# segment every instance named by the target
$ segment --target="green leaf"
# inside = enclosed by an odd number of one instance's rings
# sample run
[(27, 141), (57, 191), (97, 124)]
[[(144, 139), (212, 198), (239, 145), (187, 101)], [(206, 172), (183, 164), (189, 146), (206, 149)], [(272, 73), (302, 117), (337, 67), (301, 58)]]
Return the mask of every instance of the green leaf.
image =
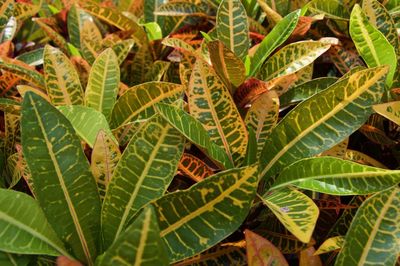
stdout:
[(200, 59), (198, 59), (195, 64), (188, 89), (188, 98), (189, 108), (191, 115), (202, 123), (207, 131), (212, 141), (224, 149), (231, 161), (237, 163), (244, 157), (246, 151), (247, 141), (247, 131), (244, 123), (228, 89), (224, 86), (212, 68), (207, 63)]
[(17, 76), (22, 79), (26, 81), (36, 85), (41, 88), (45, 88), (45, 82), (42, 74), (41, 74), (24, 63), (18, 60), (6, 58), (4, 57), (0, 57), (0, 69), (2, 69), (6, 71), (12, 72), (12, 74)]
[(373, 107), (374, 111), (390, 120), (399, 125), (400, 125), (400, 101), (394, 101), (396, 102), (392, 102), (375, 105)]
[(81, 48), (81, 31), (83, 27), (83, 24), (85, 20), (90, 20), (91, 16), (89, 15), (81, 9), (76, 5), (72, 5), (68, 13), (67, 22), (68, 33), (70, 41), (75, 47), (80, 48)]
[(352, 162), (333, 157), (320, 157), (318, 158), (309, 158), (298, 161), (285, 168), (280, 174), (271, 189), (275, 189), (291, 185), (304, 189), (315, 191), (328, 194), (339, 195), (358, 195), (374, 193), (391, 187), (400, 182), (400, 170), (390, 170), (367, 166)]
[[(112, 137), (112, 133), (110, 129), (107, 121), (103, 114), (89, 107), (79, 106), (60, 106), (58, 109), (70, 122), (78, 135), (92, 148), (96, 140), (97, 135), (100, 130), (103, 130)], [(112, 139), (116, 142), (115, 138)]]
[(93, 64), (96, 59), (98, 55), (98, 53), (102, 48), (101, 42), (102, 40), (102, 36), (100, 31), (94, 21), (90, 20), (84, 20), (82, 28), (80, 32), (80, 43), (81, 51), (82, 55), (87, 62), (91, 65), (93, 65)]
[(189, 140), (199, 147), (202, 150), (212, 159), (218, 164), (223, 166), (227, 169), (232, 168), (233, 165), (229, 158), (222, 148), (212, 142), (206, 131), (201, 123), (193, 117), (181, 109), (170, 105), (160, 103), (156, 105), (158, 111), (163, 117), (165, 119)]
[(218, 39), (224, 43), (226, 47), (236, 54), (242, 61), (245, 57), (247, 55), (250, 43), (249, 36), (249, 28), (248, 24), (246, 11), (240, 0), (222, 0), (218, 8), (216, 20), (216, 28)]
[[(318, 93), (307, 100), (301, 103), (282, 119), (278, 125), (273, 129), (270, 137), (266, 142), (260, 158), (260, 173), (263, 178), (268, 172), (268, 176), (272, 176), (278, 173), (280, 169), (300, 159), (316, 155), (330, 148), (338, 143), (355, 131), (367, 120), (372, 110), (371, 106), (379, 102), (385, 89), (384, 80), (388, 70), (387, 66), (359, 71), (347, 78), (335, 83), (325, 90)], [(351, 121), (350, 125), (347, 121)]]
[(152, 53), (148, 45), (142, 45), (139, 49), (135, 54), (134, 60), (128, 63), (127, 67), (123, 73), (128, 76), (121, 78), (123, 82), (127, 84), (128, 86), (137, 85), (144, 83), (145, 77), (150, 70), (153, 63)]
[(183, 151), (184, 139), (177, 130), (172, 127), (163, 119), (159, 116), (155, 116), (144, 124), (133, 137), (129, 143), (115, 169), (114, 174), (108, 186), (102, 209), (102, 220), (104, 241), (106, 246), (108, 246), (123, 233), (129, 221), (143, 206), (160, 197), (164, 194), (175, 174)]
[(17, 59), (29, 65), (33, 66), (37, 66), (43, 64), (43, 58), (44, 48), (39, 48), (32, 51), (26, 52), (15, 57), (15, 59)]
[(43, 254), (55, 256), (59, 255), (70, 256), (48, 222), (43, 212), (36, 201), (32, 197), (20, 192), (10, 190), (0, 189), (0, 228), (1, 233), (0, 244), (0, 250), (8, 252), (23, 254)]
[(242, 61), (231, 51), (224, 46), (222, 42), (218, 41), (213, 41), (208, 43), (208, 47), (212, 64), (216, 72), (224, 84), (229, 90), (233, 94), (236, 88), (240, 86), (244, 82), (246, 78), (245, 71), (245, 67)]
[(269, 136), (272, 130), (275, 126), (278, 121), (279, 111), (279, 99), (277, 93), (274, 91), (267, 91), (254, 101), (248, 111), (246, 115), (245, 122), (247, 126), (252, 128), (255, 133), (255, 135), (257, 142), (257, 150), (256, 154), (258, 158), (264, 146), (266, 140)]
[(102, 112), (107, 119), (109, 117), (116, 101), (120, 77), (120, 72), (118, 59), (112, 49), (108, 48), (97, 57), (91, 69), (85, 94), (85, 100), (86, 106), (91, 107), (98, 111)]
[(105, 197), (106, 190), (111, 179), (116, 166), (121, 157), (121, 153), (118, 145), (113, 139), (115, 138), (110, 134), (103, 130), (100, 130), (97, 135), (93, 148), (91, 156), (91, 171), (93, 175), (96, 180), (100, 195), (101, 199)]
[(131, 88), (122, 95), (118, 100), (115, 105), (111, 115), (111, 120), (110, 124), (113, 129), (132, 121), (145, 119), (150, 117), (155, 114), (154, 105), (157, 103), (162, 101), (167, 103), (171, 103), (180, 98), (185, 88), (184, 86), (177, 84), (162, 82), (148, 82)]
[(149, 266), (156, 265), (165, 266), (169, 265), (168, 260), (168, 256), (165, 245), (160, 237), (160, 231), (153, 207), (150, 205), (145, 208), (132, 224), (128, 226), (123, 235), (120, 236), (104, 254), (97, 265), (102, 266), (107, 266), (111, 265), (116, 266), (120, 266), (133, 265), (138, 266), (145, 265)]
[(248, 166), (253, 164), (257, 162), (258, 158), (257, 149), (257, 144), (256, 133), (255, 133), (253, 128), (251, 127), (249, 127), (247, 128), (248, 132), (248, 143), (246, 153), (246, 155), (244, 159), (243, 166)]
[(277, 77), (286, 75), (294, 73), (309, 65), (315, 61), (318, 57), (329, 49), (331, 45), (327, 44), (317, 41), (302, 41), (300, 42), (292, 43), (286, 46), (269, 58), (258, 74), (259, 79), (267, 81)]
[(357, 265), (395, 265), (400, 250), (398, 242), (400, 235), (400, 228), (399, 230), (400, 218), (399, 212), (400, 206), (400, 189), (396, 187), (389, 190), (383, 191), (367, 199), (360, 207), (346, 235), (343, 247), (336, 260), (336, 266), (344, 265), (348, 266)]
[(100, 203), (95, 181), (89, 169), (89, 165), (81, 147), (79, 139), (76, 135), (70, 122), (53, 106), (39, 96), (31, 92), (26, 92), (22, 106), (21, 129), (23, 153), (31, 172), (35, 189), (35, 194), (49, 221), (58, 235), (74, 252), (75, 256), (91, 265), (91, 262), (96, 256), (100, 223)]
[(31, 256), (27, 255), (21, 255), (3, 252), (0, 251), (0, 265), (5, 266), (27, 266), (31, 259)]
[(112, 49), (117, 57), (117, 60), (119, 65), (125, 60), (135, 43), (133, 39), (126, 39), (128, 40), (123, 40), (119, 42), (112, 46)]
[(352, 10), (350, 21), (350, 34), (353, 41), (354, 42), (359, 53), (369, 67), (373, 67), (385, 65), (389, 65), (390, 67), (388, 75), (387, 74), (386, 84), (391, 87), (395, 71), (396, 71), (397, 62), (395, 50), (382, 33), (371, 24), (359, 5), (357, 3)]
[(0, 33), (4, 29), (11, 16), (13, 15), (14, 7), (14, 0), (1, 0), (0, 3)]
[(168, 2), (161, 5), (157, 7), (157, 11), (154, 11), (154, 15), (161, 16), (169, 17), (182, 16), (204, 16), (202, 9), (197, 4), (189, 2), (181, 1), (176, 1), (174, 2)]
[(55, 106), (60, 105), (83, 105), (84, 101), (83, 92), (77, 71), (66, 55), (62, 53), (59, 49), (46, 45), (44, 51), (43, 59), (44, 61), (44, 77), (45, 79), (47, 92), (52, 102)]
[(251, 58), (251, 64), (249, 72), (249, 76), (255, 76), (260, 68), (264, 62), (273, 51), (287, 40), (295, 28), (298, 22), (300, 15), (300, 10), (291, 13), (284, 17), (261, 42), (255, 53)]
[(310, 242), (313, 231), (319, 215), (319, 210), (316, 204), (308, 197), (299, 191), (290, 187), (286, 188), (282, 188), (263, 195), (261, 199), (265, 205), (269, 207), (283, 225), (302, 242), (306, 243)]
[(350, 14), (347, 8), (338, 0), (314, 0), (307, 4), (307, 11), (313, 14), (322, 14), (327, 18), (341, 20), (349, 20), (350, 16)]
[(322, 243), (318, 249), (314, 254), (314, 255), (318, 255), (326, 253), (340, 249), (343, 245), (345, 240), (343, 236), (335, 236), (337, 237), (332, 237), (327, 239)]
[(20, 113), (21, 108), (21, 104), (18, 102), (11, 99), (5, 98), (0, 98), (0, 110), (6, 113), (17, 115)]
[(59, 33), (54, 29), (56, 22), (52, 20), (48, 20), (45, 18), (32, 18), (33, 21), (39, 25), (39, 26), (48, 37), (60, 48), (63, 52), (68, 54), (68, 45), (66, 39)]
[[(257, 171), (257, 165), (244, 168), (234, 169), (219, 173), (198, 183), (187, 190), (168, 194), (155, 202), (158, 220), (161, 230), (160, 234), (167, 245), (170, 262), (171, 263), (187, 258), (203, 251), (216, 244), (236, 230), (244, 220), (247, 215), (254, 197), (258, 181), (256, 173)], [(185, 206), (185, 208), (176, 208), (176, 206)]]
[(146, 74), (144, 78), (145, 83), (146, 82), (157, 81), (161, 81), (161, 80), (163, 76), (166, 72), (170, 66), (171, 63), (170, 62), (162, 61), (155, 61), (148, 72)]

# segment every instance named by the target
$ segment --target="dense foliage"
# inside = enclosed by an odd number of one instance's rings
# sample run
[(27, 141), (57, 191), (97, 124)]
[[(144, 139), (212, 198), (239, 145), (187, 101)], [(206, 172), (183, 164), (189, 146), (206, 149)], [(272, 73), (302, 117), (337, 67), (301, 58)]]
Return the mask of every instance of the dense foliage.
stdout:
[(400, 41), (400, 1), (396, 0), (257, 0), (113, 0), (103, 1), (0, 0), (0, 108), (1, 112), (0, 193), (0, 265), (184, 265), (394, 265), (400, 253), (400, 169), (399, 135), (400, 117)]

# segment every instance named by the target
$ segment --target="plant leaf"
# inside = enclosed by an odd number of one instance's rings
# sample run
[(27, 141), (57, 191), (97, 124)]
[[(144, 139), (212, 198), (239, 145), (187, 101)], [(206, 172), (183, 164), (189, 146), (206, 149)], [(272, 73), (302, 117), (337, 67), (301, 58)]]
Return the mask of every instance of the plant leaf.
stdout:
[(94, 63), (90, 72), (87, 87), (85, 93), (85, 98), (86, 106), (91, 107), (98, 111), (102, 112), (107, 119), (109, 117), (116, 101), (118, 91), (120, 72), (118, 60), (115, 54), (111, 48), (108, 48), (98, 56)]
[(337, 237), (332, 237), (327, 239), (322, 243), (318, 249), (314, 254), (314, 255), (318, 255), (341, 249), (344, 243), (344, 239), (346, 239), (342, 236), (335, 236)]
[(323, 266), (322, 262), (319, 256), (317, 255), (315, 255), (315, 248), (312, 246), (305, 249), (300, 252), (299, 261), (299, 266)]
[[(349, 77), (334, 84), (325, 90), (315, 95), (298, 105), (275, 127), (265, 145), (261, 155), (260, 166), (260, 173), (263, 178), (268, 171), (270, 177), (274, 175), (283, 167), (303, 158), (313, 156), (322, 152), (334, 146), (360, 127), (367, 119), (371, 113), (371, 106), (379, 102), (385, 88), (384, 81), (388, 68), (386, 67), (378, 67), (357, 72)], [(351, 124), (346, 123), (350, 118)], [(314, 112), (310, 112), (311, 108)]]
[(246, 228), (245, 233), (247, 252), (247, 260), (249, 266), (263, 266), (276, 265), (287, 266), (288, 264), (285, 258), (279, 250), (270, 242), (266, 239), (251, 231)]
[(250, 43), (249, 38), (249, 33), (247, 17), (246, 11), (240, 0), (222, 0), (218, 8), (216, 20), (216, 28), (218, 39), (224, 43), (227, 48), (236, 54), (239, 58), (243, 60), (246, 55), (247, 55)]
[(165, 119), (189, 140), (195, 144), (201, 149), (205, 151), (207, 155), (216, 162), (228, 169), (233, 167), (232, 163), (227, 155), (221, 147), (212, 142), (206, 131), (201, 123), (193, 117), (181, 109), (167, 104), (157, 103), (157, 109), (164, 119)]
[(245, 125), (227, 88), (221, 82), (211, 67), (204, 61), (198, 59), (195, 64), (190, 81), (189, 90), (189, 108), (191, 115), (202, 123), (207, 131), (212, 141), (224, 149), (231, 161), (236, 163), (245, 156), (247, 141), (247, 131)]
[(348, 10), (340, 1), (336, 0), (314, 0), (307, 4), (307, 9), (310, 13), (315, 14), (322, 14), (327, 18), (335, 19), (340, 20), (349, 20), (350, 16), (350, 14)]
[(387, 77), (386, 82), (390, 88), (392, 83), (397, 64), (396, 55), (394, 48), (387, 40), (383, 34), (371, 24), (359, 5), (357, 3), (352, 10), (350, 21), (350, 34), (353, 41), (354, 42), (359, 53), (369, 67), (374, 67), (384, 65), (389, 65), (390, 67)]
[(183, 150), (184, 138), (160, 116), (156, 116), (144, 124), (132, 138), (124, 152), (114, 171), (114, 174), (108, 186), (102, 209), (102, 216), (103, 234), (106, 246), (108, 246), (122, 234), (129, 220), (145, 205), (151, 201), (160, 197), (164, 194), (176, 172)]
[(160, 231), (153, 207), (150, 205), (145, 208), (132, 224), (127, 227), (123, 235), (121, 235), (101, 257), (96, 265), (103, 266), (107, 266), (112, 265), (117, 266), (136, 265), (134, 266), (145, 265), (149, 266), (154, 265), (169, 265), (168, 260), (168, 256), (165, 245), (160, 237)]
[(135, 120), (142, 120), (150, 117), (155, 114), (154, 105), (157, 103), (162, 101), (167, 103), (171, 103), (181, 97), (185, 88), (184, 86), (177, 84), (162, 82), (148, 82), (131, 88), (122, 95), (118, 100), (115, 105), (111, 115), (111, 127), (114, 128)]
[(71, 124), (58, 110), (45, 100), (31, 92), (26, 92), (22, 106), (21, 129), (23, 153), (32, 175), (36, 196), (45, 213), (48, 220), (60, 238), (74, 251), (74, 255), (90, 264), (96, 256), (96, 247), (98, 243), (100, 203), (96, 185), (90, 170), (89, 165), (83, 152), (78, 138), (75, 134)]
[(203, 161), (196, 157), (190, 154), (186, 153), (184, 153), (178, 165), (178, 168), (181, 173), (182, 174), (190, 178), (195, 182), (199, 182), (203, 180), (207, 177), (212, 175), (214, 173), (213, 172)]
[(14, 8), (14, 0), (4, 0), (0, 1), (0, 32), (2, 32), (10, 18), (13, 14)]
[(57, 236), (53, 229), (47, 221), (43, 212), (37, 203), (32, 197), (20, 192), (4, 189), (0, 189), (0, 226), (1, 230), (0, 247), (2, 251), (24, 254), (43, 254), (55, 256), (62, 254), (70, 257), (70, 256)]
[(287, 40), (295, 28), (299, 20), (300, 14), (300, 10), (291, 13), (284, 17), (261, 42), (255, 53), (251, 58), (251, 64), (248, 76), (255, 76), (260, 68), (264, 62), (273, 51)]
[(316, 204), (307, 196), (295, 189), (291, 188), (280, 188), (282, 189), (275, 190), (262, 196), (263, 203), (267, 205), (285, 227), (302, 242), (306, 243), (310, 242), (313, 231), (319, 215), (319, 210)]
[(392, 102), (375, 105), (373, 107), (374, 111), (392, 121), (398, 125), (400, 125), (400, 101), (394, 101), (396, 102)]
[[(234, 169), (219, 173), (198, 183), (187, 190), (168, 194), (155, 202), (158, 220), (161, 230), (160, 234), (167, 245), (170, 262), (171, 263), (187, 258), (203, 251), (214, 245), (229, 235), (239, 227), (247, 215), (252, 201), (254, 197), (258, 181), (256, 173), (257, 171), (257, 165), (244, 168)], [(175, 208), (175, 206), (185, 206), (185, 208)]]
[(399, 212), (400, 206), (400, 189), (396, 187), (389, 190), (382, 191), (369, 198), (362, 204), (353, 220), (345, 239), (343, 247), (336, 260), (336, 265), (365, 265), (369, 264), (380, 265), (394, 265), (397, 259), (399, 252), (399, 247), (398, 243), (400, 228), (399, 230), (400, 218)]
[(20, 61), (15, 59), (11, 59), (3, 57), (0, 57), (0, 69), (4, 69), (3, 70), (12, 72), (12, 74), (17, 76), (22, 79), (26, 81), (34, 84), (40, 87), (40, 88), (44, 88), (45, 86), (45, 82), (43, 76), (37, 71), (33, 69), (28, 65)]
[(269, 58), (258, 74), (258, 78), (265, 81), (270, 80), (277, 77), (291, 74), (311, 64), (318, 57), (329, 49), (331, 45), (316, 41), (302, 41), (300, 42), (292, 43), (286, 46)]
[(333, 157), (320, 157), (318, 158), (312, 158), (304, 159), (292, 164), (283, 170), (273, 185), (271, 189), (277, 189), (289, 185), (293, 185), (300, 188), (328, 194), (339, 195), (358, 195), (374, 193), (391, 187), (400, 182), (400, 170), (387, 170), (363, 165)]
[(112, 50), (113, 50), (117, 57), (118, 64), (120, 65), (125, 60), (135, 43), (133, 39), (126, 39), (128, 40), (123, 40), (119, 42), (112, 46)]
[(43, 59), (44, 61), (44, 77), (45, 79), (47, 92), (52, 102), (55, 106), (62, 105), (83, 105), (84, 101), (83, 92), (77, 71), (66, 55), (62, 53), (59, 49), (46, 45), (44, 51)]

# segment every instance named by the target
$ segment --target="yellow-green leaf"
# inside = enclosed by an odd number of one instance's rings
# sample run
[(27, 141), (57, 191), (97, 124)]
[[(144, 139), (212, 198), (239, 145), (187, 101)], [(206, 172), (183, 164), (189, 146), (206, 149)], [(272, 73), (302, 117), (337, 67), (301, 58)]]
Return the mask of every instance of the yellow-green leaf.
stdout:
[(327, 239), (322, 243), (318, 249), (314, 254), (314, 255), (318, 255), (326, 253), (340, 249), (343, 246), (345, 237), (341, 236), (335, 236), (337, 237), (332, 237)]
[(42, 74), (41, 74), (28, 65), (18, 60), (6, 58), (4, 57), (0, 57), (0, 69), (4, 69), (3, 70), (12, 72), (12, 74), (17, 76), (22, 79), (38, 86), (41, 88), (45, 88), (45, 82)]
[(396, 102), (392, 102), (375, 105), (373, 107), (374, 111), (392, 121), (400, 126), (400, 101), (394, 101)]

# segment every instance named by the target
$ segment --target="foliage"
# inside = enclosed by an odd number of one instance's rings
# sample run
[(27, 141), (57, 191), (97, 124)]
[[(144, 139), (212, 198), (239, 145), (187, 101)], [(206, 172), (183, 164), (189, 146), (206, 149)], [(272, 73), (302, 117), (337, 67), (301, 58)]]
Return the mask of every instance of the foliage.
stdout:
[(400, 154), (399, 149), (400, 133), (400, 1), (302, 0), (182, 0), (178, 1), (144, 0), (139, 1), (125, 0), (101, 1), (0, 0), (0, 265), (297, 265), (395, 265), (400, 253)]

